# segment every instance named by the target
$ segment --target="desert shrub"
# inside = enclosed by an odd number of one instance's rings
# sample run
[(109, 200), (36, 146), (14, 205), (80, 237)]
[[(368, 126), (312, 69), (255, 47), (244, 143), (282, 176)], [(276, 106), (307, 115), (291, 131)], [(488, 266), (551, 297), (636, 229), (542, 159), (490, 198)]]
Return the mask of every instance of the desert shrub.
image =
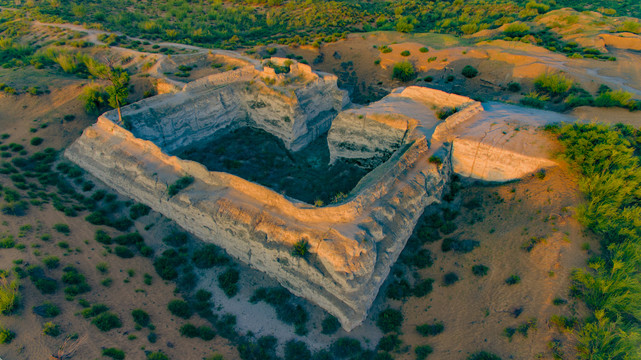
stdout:
[(112, 239), (111, 238), (104, 230), (100, 229), (97, 229), (95, 233), (94, 239), (98, 242), (102, 244), (108, 245), (112, 243)]
[(549, 74), (545, 73), (540, 75), (536, 78), (534, 82), (535, 88), (538, 92), (552, 96), (563, 96), (569, 91), (573, 84), (573, 81), (562, 74)]
[(177, 180), (171, 185), (168, 188), (168, 194), (170, 197), (174, 196), (194, 182), (194, 177), (185, 175)]
[(168, 302), (168, 310), (174, 315), (185, 319), (189, 319), (192, 314), (192, 310), (188, 303), (182, 300), (176, 299)]
[(0, 239), (0, 248), (9, 249), (9, 248), (13, 248), (16, 244), (13, 235), (8, 235)]
[(67, 235), (70, 233), (70, 228), (67, 224), (59, 223), (53, 226), (54, 229), (60, 233)]
[(310, 360), (312, 357), (311, 351), (307, 347), (307, 345), (303, 342), (295, 340), (290, 340), (285, 344), (285, 348), (284, 355), (285, 360)]
[(432, 292), (434, 280), (432, 279), (425, 279), (420, 281), (416, 284), (412, 290), (412, 294), (417, 297), (422, 297)]
[(187, 324), (182, 325), (179, 330), (180, 334), (185, 337), (192, 338), (198, 337), (199, 333), (197, 327), (194, 325), (189, 323), (185, 323)]
[(432, 324), (426, 324), (420, 325), (416, 327), (417, 332), (423, 336), (434, 336), (439, 334), (443, 332), (444, 330), (444, 324), (441, 322), (436, 322)]
[(214, 266), (224, 265), (229, 262), (229, 258), (223, 254), (221, 250), (215, 245), (211, 244), (208, 244), (202, 247), (201, 247), (193, 252), (192, 259), (193, 262), (196, 267), (201, 269), (210, 268)]
[(45, 301), (44, 303), (38, 306), (34, 306), (32, 310), (36, 314), (43, 317), (48, 318), (52, 318), (58, 316), (61, 312), (59, 307), (51, 302)]
[(96, 264), (96, 268), (100, 273), (105, 274), (108, 272), (109, 268), (109, 267), (108, 263), (104, 262), (98, 262), (100, 263)]
[(340, 359), (352, 358), (355, 355), (357, 355), (362, 352), (361, 342), (355, 339), (347, 337), (343, 337), (336, 340), (330, 347), (330, 349), (333, 355)]
[(479, 277), (487, 275), (489, 269), (487, 266), (480, 264), (479, 265), (475, 265), (472, 267), (472, 271), (475, 276), (479, 276)]
[(133, 232), (135, 233), (131, 233), (120, 235), (112, 239), (114, 243), (124, 246), (140, 244), (144, 242), (144, 241), (143, 237), (137, 232)]
[(459, 281), (459, 276), (454, 272), (448, 272), (450, 273), (446, 273), (443, 277), (443, 285), (445, 286), (449, 286)]
[(433, 351), (432, 347), (428, 345), (420, 345), (422, 346), (418, 346), (415, 348), (416, 360), (425, 360)]
[(426, 47), (422, 47), (418, 50), (422, 53), (426, 53), (429, 52), (429, 49)]
[(549, 322), (557, 327), (559, 331), (564, 332), (569, 332), (573, 331), (578, 324), (578, 320), (574, 317), (568, 317), (561, 315), (551, 315)]
[(207, 326), (203, 325), (205, 326), (200, 326), (198, 329), (198, 337), (199, 337), (203, 340), (207, 341), (211, 340), (215, 337), (216, 333), (215, 332), (211, 327)]
[(340, 327), (340, 323), (336, 317), (332, 315), (328, 315), (328, 316), (324, 318), (321, 324), (322, 328), (321, 334), (325, 334), (330, 335), (335, 333)]
[(426, 82), (432, 82), (434, 80), (433, 76), (426, 76), (423, 80)]
[(505, 283), (509, 285), (514, 285), (519, 284), (521, 280), (520, 276), (519, 276), (515, 274), (511, 274), (505, 281)]
[(18, 306), (20, 302), (19, 284), (16, 280), (10, 281), (6, 278), (4, 276), (0, 276), (0, 314), (6, 315), (12, 313)]
[(230, 268), (218, 276), (218, 280), (219, 286), (224, 292), (228, 297), (232, 297), (236, 295), (238, 291), (239, 272), (232, 268)]
[(166, 244), (173, 247), (178, 247), (182, 246), (186, 244), (188, 239), (188, 234), (184, 232), (181, 232), (175, 231), (163, 238), (162, 241)]
[(85, 318), (89, 318), (94, 317), (109, 310), (109, 309), (106, 305), (102, 304), (95, 304), (90, 307), (88, 307), (83, 310), (82, 310), (80, 314)]
[(48, 269), (54, 269), (58, 267), (60, 263), (60, 259), (58, 257), (54, 256), (47, 256), (42, 259), (42, 261)]
[(291, 254), (294, 256), (299, 257), (306, 258), (309, 253), (309, 248), (310, 248), (309, 244), (306, 240), (302, 239), (295, 243), (292, 250)]
[(96, 316), (91, 322), (93, 324), (101, 331), (106, 332), (112, 329), (122, 327), (121, 321), (117, 315), (108, 311), (105, 311)]
[(515, 82), (511, 82), (509, 83), (508, 84), (508, 90), (512, 92), (518, 92), (521, 90), (521, 86), (519, 83)]
[(428, 159), (429, 163), (430, 163), (434, 164), (438, 166), (442, 165), (443, 161), (441, 158), (435, 155), (433, 155)]
[(132, 205), (130, 208), (130, 219), (135, 220), (150, 213), (151, 208), (144, 204), (139, 203)]
[(60, 326), (51, 322), (47, 322), (43, 324), (42, 332), (45, 335), (55, 337), (61, 334)]
[(542, 95), (538, 93), (534, 92), (531, 92), (519, 100), (520, 104), (530, 107), (541, 109), (544, 108), (546, 103), (549, 99), (550, 98), (546, 95)]
[(161, 256), (154, 261), (154, 267), (161, 278), (165, 280), (172, 280), (178, 277), (177, 268), (184, 262), (184, 258), (179, 255), (175, 250), (171, 249), (163, 252)]
[(58, 284), (56, 280), (46, 277), (41, 267), (37, 266), (29, 266), (27, 269), (30, 279), (36, 288), (43, 294), (52, 294), (56, 292), (58, 288)]
[(388, 286), (386, 292), (386, 297), (397, 300), (401, 300), (406, 298), (411, 295), (411, 288), (409, 282), (405, 279), (401, 279), (391, 282)]
[(494, 354), (484, 351), (480, 351), (472, 354), (465, 360), (500, 360), (502, 359), (498, 356)]
[(148, 313), (141, 309), (135, 309), (131, 312), (134, 322), (142, 327), (147, 327), (150, 323), (150, 317)]
[(44, 140), (45, 139), (38, 137), (34, 137), (30, 140), (30, 144), (33, 146), (38, 146), (42, 144)]
[(620, 107), (629, 108), (633, 102), (631, 93), (621, 90), (616, 90), (614, 91), (607, 91), (600, 93), (594, 101), (594, 105), (598, 107)]
[(0, 344), (9, 344), (15, 337), (16, 336), (14, 332), (8, 329), (4, 328), (0, 326)]
[[(545, 241), (545, 237), (531, 237), (530, 239), (525, 242), (521, 245), (521, 249), (530, 252), (534, 249), (534, 247), (540, 243)], [(542, 177), (546, 177), (544, 171), (542, 176)]]
[(395, 64), (393, 68), (392, 78), (395, 79), (405, 82), (410, 81), (416, 78), (416, 73), (414, 67), (411, 63), (407, 61), (403, 61)]
[(565, 299), (558, 297), (557, 297), (553, 299), (552, 304), (556, 306), (559, 306), (567, 304), (568, 301)]
[(170, 359), (167, 355), (160, 351), (156, 351), (158, 352), (152, 352), (147, 354), (147, 360), (170, 360)]
[(128, 258), (133, 258), (135, 255), (128, 247), (124, 246), (116, 246), (114, 249), (115, 254), (119, 257), (127, 259)]
[(399, 310), (388, 308), (388, 309), (381, 311), (378, 316), (376, 321), (376, 325), (385, 333), (394, 332), (398, 332), (401, 326), (404, 319), (402, 314)]
[(478, 75), (478, 71), (477, 69), (470, 65), (466, 65), (462, 70), (461, 74), (465, 77), (468, 78), (473, 78), (477, 76)]
[(530, 27), (526, 24), (520, 22), (516, 22), (509, 25), (505, 28), (503, 32), (505, 36), (512, 37), (520, 37), (525, 35), (530, 31)]
[(402, 342), (396, 334), (391, 334), (389, 335), (383, 336), (379, 341), (378, 346), (377, 344), (377, 349), (380, 350), (388, 352), (393, 351), (399, 348), (402, 343)]
[(110, 357), (116, 360), (121, 360), (125, 359), (125, 352), (122, 350), (115, 348), (106, 348), (102, 349), (102, 356)]
[(438, 119), (443, 120), (447, 119), (450, 116), (458, 112), (458, 108), (448, 107), (441, 107), (443, 108), (439, 108), (436, 112), (436, 115)]
[(400, 53), (401, 56), (406, 57), (410, 55), (410, 52), (407, 50), (405, 50)]

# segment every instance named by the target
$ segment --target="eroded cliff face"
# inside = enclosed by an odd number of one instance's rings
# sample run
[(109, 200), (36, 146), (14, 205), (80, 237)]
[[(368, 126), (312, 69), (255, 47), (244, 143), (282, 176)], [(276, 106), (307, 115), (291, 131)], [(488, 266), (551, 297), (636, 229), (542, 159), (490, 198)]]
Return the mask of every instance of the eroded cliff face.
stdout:
[[(186, 85), (180, 93), (159, 95), (122, 108), (123, 117), (136, 137), (154, 142), (167, 152), (171, 153), (190, 144), (211, 138), (219, 130), (250, 126), (262, 129), (280, 138), (288, 149), (295, 151), (300, 149), (328, 130), (334, 117), (348, 104), (347, 93), (336, 86), (337, 78), (333, 75), (314, 72), (306, 65), (293, 63), (287, 74), (277, 74), (269, 67), (259, 70), (250, 65), (231, 71), (203, 78)], [(117, 122), (117, 113), (109, 112), (103, 116)], [(272, 58), (271, 62), (286, 67), (283, 59)]]

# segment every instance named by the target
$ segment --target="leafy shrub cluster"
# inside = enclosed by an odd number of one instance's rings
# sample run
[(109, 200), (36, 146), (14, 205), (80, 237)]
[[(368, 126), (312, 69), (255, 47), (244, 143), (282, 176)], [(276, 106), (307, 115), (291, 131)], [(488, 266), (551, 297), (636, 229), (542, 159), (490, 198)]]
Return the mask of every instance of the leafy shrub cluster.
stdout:
[(570, 109), (580, 106), (615, 107), (621, 107), (632, 111), (641, 109), (641, 100), (637, 100), (633, 99), (631, 94), (622, 90), (613, 90), (605, 85), (601, 85), (595, 98), (578, 84), (566, 76), (560, 73), (552, 73), (550, 74), (542, 74), (536, 78), (534, 83), (536, 91), (530, 93), (520, 100), (521, 104), (532, 107), (539, 108), (543, 108), (547, 105), (549, 100), (552, 104), (560, 104), (555, 106), (562, 110)]
[(405, 61), (394, 64), (393, 69), (392, 75), (393, 79), (395, 79), (403, 82), (407, 82), (415, 79), (417, 75), (413, 65), (408, 61)]
[(67, 299), (71, 300), (76, 296), (80, 294), (86, 293), (90, 291), (91, 287), (87, 284), (85, 276), (78, 271), (74, 266), (68, 265), (63, 270), (62, 282), (66, 285), (64, 292)]
[(174, 196), (194, 182), (194, 178), (191, 176), (187, 176), (187, 175), (180, 178), (170, 185), (167, 190), (170, 197)]
[(638, 200), (638, 189), (641, 184), (641, 168), (639, 164), (640, 131), (631, 127), (620, 125), (612, 127), (601, 125), (575, 124), (549, 128), (557, 133), (565, 148), (564, 157), (579, 170), (581, 178), (578, 185), (587, 198), (587, 203), (580, 207), (578, 214), (581, 222), (601, 237), (602, 253), (589, 259), (589, 268), (574, 271), (571, 294), (583, 300), (594, 315), (581, 324), (577, 349), (581, 359), (598, 358), (625, 359), (627, 354), (635, 354), (639, 344), (633, 340), (641, 335), (641, 284), (636, 277), (641, 264), (641, 260), (638, 256), (641, 243), (641, 225), (636, 221), (641, 213), (641, 205)]

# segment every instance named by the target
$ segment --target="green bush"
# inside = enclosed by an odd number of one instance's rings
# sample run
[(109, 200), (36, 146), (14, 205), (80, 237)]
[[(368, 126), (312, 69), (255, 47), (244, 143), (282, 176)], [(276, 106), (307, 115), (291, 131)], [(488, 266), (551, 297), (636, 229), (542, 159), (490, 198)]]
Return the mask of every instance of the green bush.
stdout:
[(174, 196), (180, 192), (182, 190), (186, 188), (194, 182), (194, 177), (186, 175), (178, 179), (178, 180), (168, 187), (168, 194), (170, 197)]
[(196, 268), (204, 269), (227, 264), (229, 262), (229, 258), (223, 254), (221, 250), (215, 245), (211, 244), (208, 244), (193, 251), (192, 260)]
[(166, 244), (173, 247), (178, 247), (182, 246), (186, 244), (188, 240), (188, 234), (185, 232), (181, 232), (175, 231), (163, 238), (162, 241)]
[(122, 323), (117, 315), (108, 311), (105, 311), (96, 316), (91, 322), (93, 324), (101, 331), (106, 332), (112, 329), (122, 327)]
[(515, 82), (511, 82), (509, 83), (508, 84), (508, 90), (512, 92), (517, 92), (521, 91), (521, 86), (519, 83)]
[(446, 273), (443, 277), (443, 285), (446, 286), (450, 286), (454, 284), (459, 281), (459, 276), (454, 272), (448, 272), (450, 273)]
[(552, 96), (563, 96), (569, 91), (573, 84), (573, 81), (562, 74), (549, 74), (545, 73), (547, 74), (542, 74), (537, 77), (534, 82), (535, 88), (538, 92)]
[(17, 280), (11, 281), (0, 275), (0, 314), (6, 315), (11, 313), (19, 306), (20, 302), (19, 284)]
[(94, 239), (98, 242), (102, 244), (109, 245), (113, 242), (111, 238), (104, 230), (100, 229), (98, 229), (95, 234)]
[(395, 334), (391, 334), (389, 335), (383, 336), (379, 341), (377, 348), (379, 350), (389, 352), (399, 349), (401, 344), (402, 344), (402, 340)]
[(152, 352), (147, 354), (147, 360), (170, 360), (170, 358), (165, 354), (160, 351), (156, 351), (158, 352)]
[(303, 342), (295, 340), (290, 340), (285, 344), (285, 348), (284, 355), (285, 360), (311, 360), (312, 356), (311, 351), (307, 347), (307, 345)]
[(406, 57), (410, 55), (410, 52), (407, 50), (405, 50), (400, 53), (401, 56)]
[(323, 334), (330, 335), (335, 333), (340, 327), (340, 323), (336, 317), (332, 315), (328, 315), (328, 316), (324, 318), (321, 324), (322, 328), (321, 334), (322, 333)]
[(429, 49), (426, 47), (422, 47), (418, 50), (422, 53), (426, 53), (429, 52)]
[(238, 291), (239, 272), (232, 268), (230, 268), (218, 276), (218, 280), (219, 286), (224, 292), (228, 297), (232, 297), (236, 295)]
[(42, 305), (36, 306), (33, 307), (33, 311), (34, 313), (46, 318), (52, 318), (58, 316), (60, 313), (60, 308), (51, 302), (45, 301)]
[(477, 76), (478, 74), (478, 70), (472, 66), (470, 65), (466, 65), (462, 70), (461, 74), (467, 78), (473, 78)]
[(122, 350), (115, 348), (103, 348), (102, 351), (102, 356), (110, 357), (116, 360), (121, 360), (125, 359), (125, 352)]
[(433, 324), (425, 324), (417, 326), (416, 327), (417, 332), (423, 336), (434, 336), (439, 334), (443, 332), (444, 330), (444, 324), (441, 322), (436, 322)]
[(544, 108), (546, 103), (549, 99), (550, 98), (546, 95), (542, 95), (535, 92), (528, 93), (525, 97), (521, 98), (519, 102), (523, 105), (530, 107), (541, 109)]
[(466, 360), (500, 360), (502, 359), (498, 356), (494, 354), (488, 352), (482, 351), (471, 354)]
[(299, 257), (306, 258), (309, 253), (309, 248), (310, 248), (309, 244), (306, 240), (302, 239), (295, 243), (291, 253), (294, 256)]
[(631, 93), (621, 90), (616, 90), (614, 91), (608, 91), (600, 93), (594, 101), (594, 105), (598, 107), (620, 107), (629, 108), (633, 102)]
[(45, 139), (38, 137), (34, 137), (30, 140), (30, 144), (33, 146), (38, 146), (42, 144), (44, 140)]
[(388, 308), (388, 309), (381, 311), (378, 316), (376, 321), (376, 325), (385, 333), (394, 332), (398, 332), (401, 326), (404, 319), (402, 314), (399, 310)]
[(487, 275), (489, 269), (487, 266), (480, 264), (479, 265), (475, 265), (472, 267), (472, 271), (475, 276), (479, 276), (479, 277)]
[(515, 274), (511, 274), (505, 281), (505, 283), (509, 285), (514, 285), (519, 284), (521, 280), (520, 276), (519, 276)]
[(416, 284), (412, 290), (413, 295), (417, 297), (423, 297), (427, 295), (432, 292), (433, 288), (434, 279), (425, 279), (420, 281)]
[(134, 322), (142, 327), (147, 327), (150, 323), (150, 317), (148, 313), (141, 309), (135, 309), (131, 312)]
[(192, 314), (192, 310), (188, 303), (182, 300), (176, 299), (168, 302), (168, 310), (174, 315), (185, 319), (189, 319)]
[(0, 344), (9, 344), (15, 338), (16, 334), (12, 331), (8, 329), (4, 328), (0, 326)]
[(51, 337), (56, 337), (61, 334), (60, 326), (51, 322), (47, 322), (43, 324), (43, 326), (42, 331), (44, 335), (53, 336)]
[(67, 235), (70, 233), (70, 228), (67, 224), (59, 223), (53, 226), (54, 229), (60, 233)]
[(135, 204), (130, 207), (130, 219), (135, 220), (143, 216), (145, 216), (149, 214), (151, 209), (150, 207), (144, 204), (138, 203), (139, 204)]
[(414, 67), (411, 63), (407, 61), (403, 61), (395, 64), (393, 68), (393, 72), (392, 75), (393, 79), (396, 79), (400, 81), (405, 82), (410, 81), (416, 78), (416, 73)]
[(355, 339), (347, 337), (343, 337), (336, 340), (330, 347), (332, 354), (340, 359), (352, 358), (362, 352), (361, 342)]
[(195, 325), (189, 323), (185, 323), (187, 324), (182, 325), (179, 330), (180, 334), (185, 337), (192, 338), (198, 337), (199, 334), (198, 329)]
[(425, 360), (433, 351), (432, 347), (428, 345), (420, 345), (422, 346), (418, 346), (415, 348), (416, 360)]
[(509, 25), (505, 28), (503, 32), (505, 36), (512, 37), (520, 37), (526, 35), (530, 31), (530, 27), (526, 24), (520, 22), (516, 22)]
[(127, 259), (128, 258), (132, 258), (136, 255), (127, 247), (123, 246), (116, 246), (114, 249), (115, 254), (119, 257)]
[(58, 257), (49, 255), (43, 258), (42, 261), (45, 265), (46, 267), (50, 269), (54, 269), (58, 267), (60, 263), (60, 259)]

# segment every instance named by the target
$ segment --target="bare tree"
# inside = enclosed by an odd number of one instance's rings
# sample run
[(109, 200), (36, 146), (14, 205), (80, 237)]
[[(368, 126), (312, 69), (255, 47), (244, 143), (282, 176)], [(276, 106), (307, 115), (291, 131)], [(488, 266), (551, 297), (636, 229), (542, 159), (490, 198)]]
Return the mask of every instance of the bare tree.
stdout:
[(71, 359), (78, 349), (87, 338), (87, 335), (83, 335), (83, 336), (74, 340), (70, 337), (67, 337), (59, 348), (57, 352), (56, 352), (50, 356), (49, 360), (66, 360)]

